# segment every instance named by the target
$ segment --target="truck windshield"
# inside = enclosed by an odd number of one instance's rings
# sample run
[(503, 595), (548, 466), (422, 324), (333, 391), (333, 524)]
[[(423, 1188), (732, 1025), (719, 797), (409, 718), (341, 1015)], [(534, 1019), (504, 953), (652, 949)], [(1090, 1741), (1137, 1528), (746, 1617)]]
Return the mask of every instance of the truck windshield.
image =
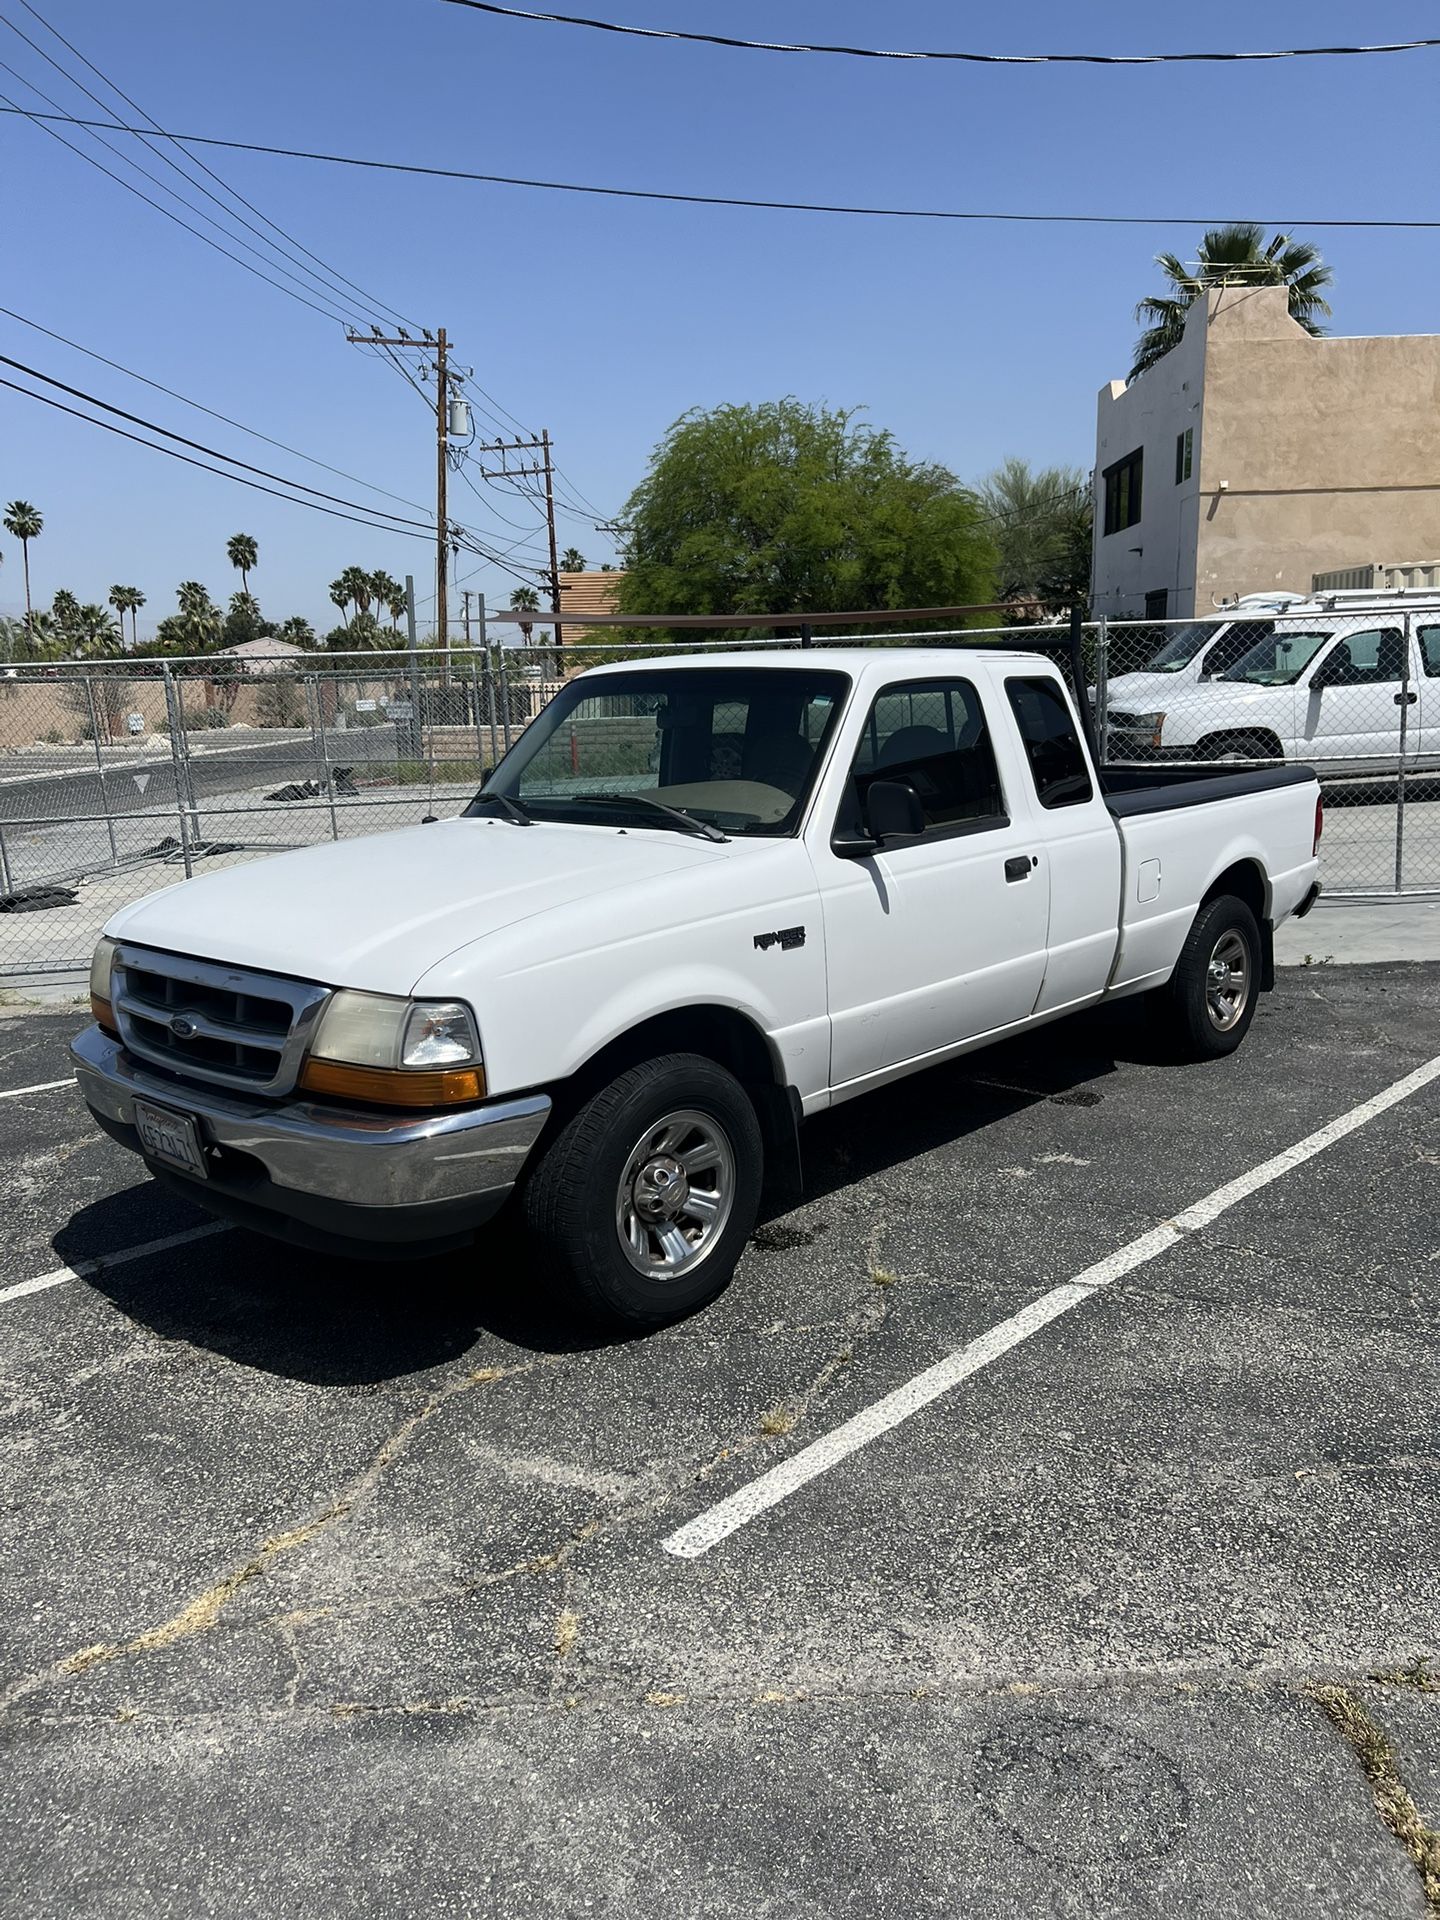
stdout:
[(1334, 636), (1328, 631), (1284, 631), (1276, 630), (1260, 641), (1241, 657), (1230, 670), (1217, 677), (1222, 681), (1274, 686), (1293, 684), (1323, 645)]
[(1207, 643), (1224, 630), (1225, 622), (1197, 622), (1179, 627), (1170, 634), (1161, 648), (1146, 664), (1144, 671), (1157, 672), (1178, 672), (1190, 663)]
[(657, 667), (651, 669), (585, 676), (568, 684), (506, 755), (467, 811), (481, 815), (508, 801), (530, 819), (609, 827), (638, 827), (684, 832), (687, 818), (730, 835), (778, 836), (795, 831), (848, 686), (842, 672), (783, 667)]

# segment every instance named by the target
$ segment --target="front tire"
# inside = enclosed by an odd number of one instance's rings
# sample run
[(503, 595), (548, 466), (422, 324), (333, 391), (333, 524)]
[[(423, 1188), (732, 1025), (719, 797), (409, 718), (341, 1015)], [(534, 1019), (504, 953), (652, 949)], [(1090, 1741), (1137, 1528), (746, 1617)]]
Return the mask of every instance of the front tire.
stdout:
[(1219, 896), (1203, 905), (1188, 935), (1170, 982), (1157, 996), (1157, 1012), (1179, 1058), (1197, 1061), (1222, 1057), (1238, 1050), (1250, 1028), (1258, 1000), (1261, 946), (1258, 926), (1251, 908), (1236, 896)]
[(727, 1286), (754, 1224), (763, 1184), (763, 1142), (754, 1107), (736, 1078), (705, 1056), (673, 1053), (631, 1068), (587, 1099), (556, 1132), (526, 1183), (521, 1203), (528, 1227), (549, 1269), (603, 1319), (638, 1329), (655, 1328), (683, 1317), (717, 1296)]

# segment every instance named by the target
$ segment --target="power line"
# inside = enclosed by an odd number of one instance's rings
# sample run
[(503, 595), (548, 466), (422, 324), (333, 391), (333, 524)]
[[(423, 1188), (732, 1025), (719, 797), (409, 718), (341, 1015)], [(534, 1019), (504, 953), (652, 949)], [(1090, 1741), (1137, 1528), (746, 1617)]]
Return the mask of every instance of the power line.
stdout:
[(410, 519), (335, 495), (254, 465), (163, 427), (10, 357), (0, 353), (0, 363), (134, 424), (194, 450), (295, 490), (369, 515), (376, 520), (392, 520), (402, 527), (424, 527), (428, 533), (434, 530), (429, 523)]
[[(255, 236), (270, 252), (279, 255), (278, 263), (246, 242), (151, 171), (125, 155), (98, 131), (91, 137), (210, 226), (303, 289), (331, 302), (349, 302), (344, 289), (327, 283), (315, 270), (268, 238), (261, 228), (237, 213), (168, 153), (143, 140), (144, 149), (179, 177), (192, 192), (198, 191), (226, 217)], [(1, 21), (64, 78), (104, 112), (111, 111), (109, 105), (68, 71), (12, 21), (0, 16)], [(62, 105), (27, 76), (2, 61), (0, 66), (52, 107)], [(304, 278), (296, 277), (295, 267)]]
[(964, 50), (883, 49), (839, 44), (768, 42), (688, 30), (651, 28), (586, 17), (497, 5), (491, 0), (446, 0), (475, 11), (515, 19), (572, 26), (650, 40), (697, 43), (719, 47), (770, 52), (822, 54), (891, 61), (932, 61), (1004, 66), (1067, 65), (1118, 66), (1269, 61), (1302, 58), (1390, 54), (1440, 47), (1440, 37), (1364, 45), (1319, 46), (1257, 51), (1211, 51), (1122, 55), (1078, 53), (999, 54)]
[[(30, 120), (83, 160), (132, 193), (204, 243), (225, 256), (246, 271), (265, 281), (279, 291), (332, 321), (345, 325), (345, 316), (328, 307), (323, 307), (241, 258), (127, 180), (46, 123), (57, 120), (83, 128), (91, 128), (106, 124), (89, 122), (64, 114), (43, 114), (17, 105), (6, 95), (0, 93), (0, 111), (18, 113)], [(114, 130), (141, 133), (141, 129), (122, 128)], [(31, 83), (26, 81), (43, 98), (49, 98)], [(136, 169), (148, 178), (143, 169)]]
[(403, 526), (388, 526), (284, 492), (180, 452), (174, 448), (157, 444), (110, 422), (96, 418), (47, 395), (35, 392), (0, 376), (0, 385), (108, 432), (238, 484), (300, 506), (380, 532), (427, 540), (434, 537), (428, 529), (422, 534)]
[[(371, 170), (602, 197), (763, 210), (949, 222), (1135, 227), (1222, 226), (1256, 220), (1256, 216), (1043, 213), (876, 206), (709, 195), (549, 180), (398, 162), (167, 131), (163, 137), (177, 142)], [(1268, 216), (1257, 223), (1289, 230), (1298, 227), (1339, 230), (1440, 231), (1440, 219), (1361, 219)], [(38, 113), (8, 103), (0, 109), (38, 121), (58, 120), (79, 127), (100, 126), (111, 132), (143, 135), (147, 130), (112, 122), (92, 122), (77, 116)]]
[[(323, 270), (329, 278), (359, 294), (364, 302), (379, 313), (405, 322), (408, 318), (385, 303), (365, 294), (365, 290), (347, 276), (329, 267), (324, 260), (258, 208), (202, 160), (182, 151), (182, 157), (212, 180), (240, 205)], [(111, 91), (139, 114), (164, 138), (160, 125), (149, 112), (99, 68), (40, 13), (30, 0), (19, 0), (27, 12)], [(82, 84), (68, 75), (77, 86)], [(6, 22), (17, 32), (13, 22)]]
[(422, 513), (428, 512), (422, 505), (311, 456), (197, 401), (5, 307), (0, 304), (0, 313), (78, 352), (226, 425), (348, 481), (415, 508)]

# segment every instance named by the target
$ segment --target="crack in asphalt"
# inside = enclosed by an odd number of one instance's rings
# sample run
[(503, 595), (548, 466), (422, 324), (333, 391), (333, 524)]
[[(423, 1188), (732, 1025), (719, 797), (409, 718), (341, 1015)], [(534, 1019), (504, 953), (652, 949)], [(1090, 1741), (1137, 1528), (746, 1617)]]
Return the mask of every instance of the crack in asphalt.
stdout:
[(80, 1649), (19, 1680), (0, 1697), (0, 1716), (7, 1714), (13, 1705), (52, 1679), (78, 1676), (96, 1665), (161, 1650), (216, 1626), (229, 1602), (279, 1558), (300, 1549), (352, 1513), (377, 1484), (414, 1437), (450, 1399), (481, 1386), (529, 1372), (553, 1362), (537, 1359), (512, 1367), (475, 1369), (446, 1383), (389, 1435), (353, 1483), (309, 1520), (267, 1537), (252, 1555), (169, 1618), (124, 1642), (100, 1642)]
[(1429, 1912), (1440, 1915), (1440, 1832), (1427, 1824), (1399, 1768), (1398, 1754), (1388, 1734), (1353, 1691), (1337, 1684), (1311, 1687), (1309, 1694), (1350, 1748), (1370, 1787), (1376, 1810), (1383, 1825), (1403, 1848), (1419, 1876)]

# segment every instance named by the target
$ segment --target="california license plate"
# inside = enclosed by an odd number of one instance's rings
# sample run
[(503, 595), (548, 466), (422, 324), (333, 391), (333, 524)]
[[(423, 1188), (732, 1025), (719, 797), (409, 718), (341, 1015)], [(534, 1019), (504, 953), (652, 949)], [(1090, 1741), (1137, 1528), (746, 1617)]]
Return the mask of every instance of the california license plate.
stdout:
[(136, 1098), (133, 1105), (134, 1121), (144, 1151), (150, 1157), (195, 1177), (206, 1178), (207, 1174), (198, 1128), (195, 1119)]

